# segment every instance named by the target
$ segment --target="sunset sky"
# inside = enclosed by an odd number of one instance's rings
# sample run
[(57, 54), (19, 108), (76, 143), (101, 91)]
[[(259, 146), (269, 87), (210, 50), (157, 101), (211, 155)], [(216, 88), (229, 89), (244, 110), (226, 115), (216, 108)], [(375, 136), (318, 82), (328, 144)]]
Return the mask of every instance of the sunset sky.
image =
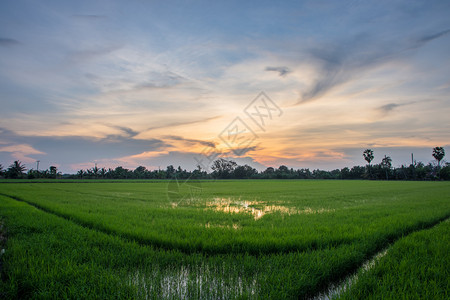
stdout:
[[(39, 1), (3, 0), (0, 5), (0, 163), (6, 168), (15, 160), (21, 160), (31, 170), (40, 159), (40, 170), (55, 164), (63, 173), (73, 173), (82, 168), (122, 166), (133, 169), (140, 165), (153, 169), (171, 164), (193, 170), (202, 152), (215, 151), (242, 164), (247, 163), (260, 170), (285, 164), (289, 167), (331, 169), (365, 164), (361, 153), (368, 147), (374, 150), (377, 164), (385, 154), (392, 157), (394, 166), (411, 163), (411, 152), (416, 159), (427, 163), (432, 161), (432, 147), (443, 146), (450, 153), (450, 1), (110, 1)], [(255, 138), (239, 147), (228, 144), (222, 137), (232, 138), (237, 129)], [(264, 127), (257, 124), (262, 119), (248, 112), (255, 106), (264, 114)], [(258, 104), (261, 91), (267, 95), (265, 108)]]

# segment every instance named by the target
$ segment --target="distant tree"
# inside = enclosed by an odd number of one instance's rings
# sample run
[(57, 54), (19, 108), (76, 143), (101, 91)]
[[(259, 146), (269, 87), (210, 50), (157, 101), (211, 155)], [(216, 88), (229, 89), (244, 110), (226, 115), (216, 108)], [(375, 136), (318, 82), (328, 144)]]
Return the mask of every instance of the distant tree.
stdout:
[(122, 167), (123, 166), (119, 166), (115, 168), (113, 172), (114, 175), (113, 176), (114, 178), (118, 178), (127, 179), (129, 176), (131, 172), (127, 169)]
[(102, 179), (106, 177), (105, 176), (107, 172), (106, 168), (102, 167), (100, 170), (100, 174), (102, 178)]
[(374, 158), (373, 150), (369, 149), (366, 149), (363, 153), (363, 155), (364, 159), (368, 162), (368, 166), (369, 172), (370, 177), (372, 177), (371, 170), (371, 162)]
[(83, 179), (84, 172), (82, 168), (81, 171), (80, 169), (77, 173), (77, 176), (81, 179)]
[(222, 178), (229, 178), (231, 174), (237, 166), (237, 163), (231, 160), (227, 160), (222, 158), (219, 158), (213, 162), (212, 167), (211, 167), (217, 177)]
[(4, 169), (2, 165), (0, 163), (0, 177), (3, 177)]
[(266, 170), (264, 170), (261, 174), (261, 178), (265, 178), (269, 179), (274, 178), (275, 174), (275, 169), (272, 167), (267, 167)]
[(363, 178), (365, 171), (365, 167), (361, 166), (353, 166), (350, 171), (350, 177), (353, 179), (359, 179)]
[(273, 174), (275, 170), (274, 169), (273, 167), (269, 167), (263, 172), (269, 174)]
[(290, 177), (290, 171), (288, 167), (284, 165), (282, 165), (278, 167), (279, 168), (275, 170), (276, 176), (276, 178), (281, 179), (286, 179)]
[(436, 147), (434, 148), (433, 149), (433, 154), (432, 154), (435, 159), (436, 159), (438, 163), (438, 167), (440, 167), (440, 162), (445, 156), (445, 151), (443, 147)]
[(98, 168), (96, 162), (95, 165), (91, 170), (93, 172), (91, 172), (94, 177), (97, 178), (98, 178), (99, 173), (100, 169)]
[(146, 167), (142, 166), (138, 166), (133, 172), (136, 178), (140, 179), (145, 178), (145, 175), (147, 171)]
[(388, 156), (385, 155), (381, 162), (381, 167), (385, 170), (386, 176), (387, 181), (389, 179), (388, 174), (389, 173), (392, 166), (392, 159)]
[(342, 168), (340, 171), (342, 180), (343, 179), (349, 179), (351, 178), (350, 173), (350, 169), (347, 167)]
[(440, 178), (444, 180), (450, 180), (450, 163), (446, 163), (446, 166), (442, 167), (441, 171), (440, 172)]
[(172, 178), (175, 174), (175, 172), (176, 172), (174, 167), (173, 165), (169, 165), (169, 167), (168, 165), (166, 169), (166, 173), (168, 177), (168, 178)]
[(432, 149), (434, 150), (433, 151), (432, 156), (437, 160), (438, 164), (438, 178), (440, 178), (440, 164), (441, 160), (445, 157), (445, 151), (443, 147), (436, 147)]
[(245, 178), (250, 178), (257, 174), (257, 170), (248, 165), (243, 165), (245, 166), (237, 166), (234, 170), (233, 172), (234, 178), (240, 178), (238, 179)]
[(57, 176), (57, 167), (55, 166), (50, 166), (49, 169), (49, 171), (51, 178), (56, 178)]
[(25, 166), (18, 160), (17, 160), (8, 168), (7, 172), (7, 176), (11, 178), (23, 178), (24, 174), (24, 173), (26, 170)]

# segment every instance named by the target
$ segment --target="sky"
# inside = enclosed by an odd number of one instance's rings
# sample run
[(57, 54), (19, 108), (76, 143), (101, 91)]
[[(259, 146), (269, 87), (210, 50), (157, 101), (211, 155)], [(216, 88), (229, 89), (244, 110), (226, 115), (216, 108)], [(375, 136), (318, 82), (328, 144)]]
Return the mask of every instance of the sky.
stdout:
[(450, 154), (450, 1), (137, 1), (42, 1), (2, 0), (0, 5), (0, 163), (5, 169), (15, 160), (21, 160), (28, 169), (45, 168), (53, 165), (66, 174), (98, 165), (105, 168), (120, 166), (133, 169), (141, 165), (151, 170), (173, 165), (192, 170), (199, 164), (207, 170), (213, 159), (222, 157), (263, 170), (267, 167), (318, 168), (327, 170), (365, 164), (362, 153), (367, 147), (374, 150), (376, 164), (387, 154), (393, 159), (393, 167), (411, 163), (411, 152), (417, 161), (432, 162), (432, 147), (443, 146)]

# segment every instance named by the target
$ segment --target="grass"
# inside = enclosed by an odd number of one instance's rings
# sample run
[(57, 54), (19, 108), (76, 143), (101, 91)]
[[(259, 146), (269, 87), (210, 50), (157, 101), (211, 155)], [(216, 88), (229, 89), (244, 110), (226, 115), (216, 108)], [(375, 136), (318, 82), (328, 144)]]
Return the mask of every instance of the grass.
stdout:
[(181, 202), (176, 205), (167, 199), (167, 182), (36, 183), (0, 184), (0, 213), (8, 230), (7, 251), (2, 257), (4, 279), (0, 290), (6, 298), (25, 297), (44, 298), (82, 298), (94, 296), (100, 298), (201, 298), (205, 299), (254, 298), (294, 298), (310, 296), (325, 288), (328, 284), (355, 270), (364, 260), (396, 240), (414, 231), (429, 227), (450, 216), (450, 184), (438, 182), (306, 181), (222, 181), (201, 183), (203, 190), (194, 200)]
[(338, 299), (450, 299), (450, 222), (448, 219), (433, 228), (414, 233), (398, 241), (380, 261), (371, 269), (358, 275), (358, 280), (351, 288), (341, 295)]

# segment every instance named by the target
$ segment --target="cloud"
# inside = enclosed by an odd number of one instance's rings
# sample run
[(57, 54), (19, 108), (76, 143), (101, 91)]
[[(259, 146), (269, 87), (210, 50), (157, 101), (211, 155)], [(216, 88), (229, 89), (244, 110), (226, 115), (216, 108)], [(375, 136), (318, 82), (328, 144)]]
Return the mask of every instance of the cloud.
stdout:
[[(95, 138), (83, 136), (38, 136), (20, 135), (9, 130), (0, 128), (1, 136), (8, 144), (1, 147), (0, 160), (5, 161), (11, 160), (11, 155), (14, 157), (28, 157), (27, 162), (40, 159), (44, 165), (45, 160), (50, 163), (60, 163), (65, 166), (79, 163), (92, 162), (96, 160), (106, 160), (120, 157), (136, 155), (145, 151), (161, 151), (172, 146), (161, 139), (137, 139), (132, 136), (137, 132), (129, 128), (117, 126), (124, 132), (129, 134), (125, 136), (121, 135), (109, 135), (103, 138)], [(11, 145), (22, 145), (19, 148)]]
[(334, 88), (348, 82), (367, 71), (388, 62), (399, 58), (399, 55), (406, 51), (419, 48), (431, 41), (442, 37), (450, 33), (450, 30), (445, 30), (434, 34), (425, 35), (413, 41), (376, 41), (367, 34), (358, 36), (348, 41), (331, 44), (323, 44), (309, 50), (309, 55), (317, 66), (319, 75), (318, 77), (309, 89), (302, 93), (301, 99), (297, 103), (297, 105), (316, 100), (325, 95)]
[(405, 104), (390, 103), (379, 107), (378, 106), (378, 110), (380, 110), (382, 112), (387, 113), (400, 106), (404, 105)]
[(238, 155), (239, 157), (244, 156), (249, 152), (254, 151), (256, 151), (260, 148), (257, 146), (251, 146), (249, 147), (237, 148), (229, 149), (222, 154), (227, 155), (231, 155), (235, 156)]
[(86, 62), (109, 54), (121, 48), (122, 48), (122, 46), (116, 45), (111, 45), (109, 46), (105, 46), (93, 49), (89, 49), (72, 52), (68, 57), (69, 61), (77, 63), (84, 62)]
[(4, 38), (0, 37), (0, 46), (7, 47), (14, 46), (20, 44), (20, 42), (14, 39), (10, 38)]
[(164, 138), (174, 140), (176, 140), (186, 142), (190, 144), (198, 144), (208, 147), (216, 148), (216, 144), (213, 142), (204, 141), (195, 139), (188, 139), (178, 136), (171, 135), (167, 136), (162, 137)]
[(426, 35), (422, 37), (417, 40), (417, 43), (419, 47), (426, 43), (444, 36), (450, 33), (450, 29), (448, 29), (434, 34), (428, 35)]
[(25, 163), (30, 163), (35, 162), (35, 159), (30, 157), (30, 155), (43, 155), (47, 154), (34, 148), (31, 145), (27, 144), (11, 144), (4, 146), (0, 147), (0, 152), (8, 153), (12, 159), (21, 161)]
[(111, 128), (117, 129), (124, 133), (126, 137), (133, 137), (137, 136), (140, 132), (134, 130), (128, 127), (121, 126), (117, 125), (105, 124), (107, 126)]
[(292, 72), (288, 67), (280, 66), (282, 67), (271, 67), (269, 66), (264, 70), (269, 71), (278, 72), (279, 74), (279, 76), (284, 77), (288, 74)]
[(177, 122), (171, 123), (164, 125), (151, 127), (146, 129), (146, 131), (149, 131), (159, 129), (175, 127), (195, 124), (204, 123), (221, 118), (222, 116), (218, 115), (220, 116), (216, 116), (195, 121)]
[(136, 85), (132, 90), (158, 89), (163, 89), (175, 87), (187, 81), (185, 77), (170, 71), (165, 71), (167, 72), (153, 73), (151, 75), (152, 79), (150, 81), (142, 83)]
[(107, 18), (108, 17), (104, 15), (90, 14), (75, 14), (71, 16), (74, 17), (72, 18), (83, 20), (89, 21), (93, 21), (102, 20)]
[(404, 103), (389, 103), (381, 106), (377, 108), (378, 111), (384, 114), (386, 114), (400, 107), (408, 106), (411, 105), (426, 101), (429, 102), (434, 101), (436, 100), (423, 100), (419, 101), (411, 101)]

